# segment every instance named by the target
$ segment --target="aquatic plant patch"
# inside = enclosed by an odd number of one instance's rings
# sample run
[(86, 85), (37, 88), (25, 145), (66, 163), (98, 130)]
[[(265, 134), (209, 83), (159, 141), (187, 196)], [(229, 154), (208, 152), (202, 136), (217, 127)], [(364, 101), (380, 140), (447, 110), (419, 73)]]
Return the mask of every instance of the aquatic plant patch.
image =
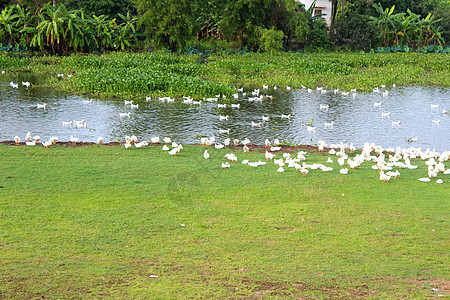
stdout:
[[(304, 86), (310, 88), (322, 87), (330, 89), (369, 91), (382, 85), (388, 86), (431, 85), (450, 87), (450, 63), (446, 54), (390, 53), (373, 55), (356, 53), (281, 53), (277, 54), (259, 53), (249, 53), (242, 55), (212, 55), (206, 58), (195, 55), (182, 55), (157, 52), (155, 53), (114, 53), (102, 55), (76, 55), (62, 58), (54, 57), (16, 59), (1, 55), (0, 68), (15, 71), (25, 70), (49, 75), (50, 79), (47, 84), (61, 90), (77, 93), (91, 93), (112, 97), (133, 98), (151, 96), (172, 96), (176, 97), (189, 96), (199, 99), (221, 94), (231, 96), (239, 87), (256, 88), (264, 85), (300, 88)], [(74, 75), (64, 80), (55, 77), (56, 73)]]

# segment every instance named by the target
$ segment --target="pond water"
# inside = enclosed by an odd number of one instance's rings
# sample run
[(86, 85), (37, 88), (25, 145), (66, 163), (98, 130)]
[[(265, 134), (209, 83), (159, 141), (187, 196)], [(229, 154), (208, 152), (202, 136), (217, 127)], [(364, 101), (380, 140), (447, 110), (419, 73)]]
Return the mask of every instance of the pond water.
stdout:
[[(262, 94), (273, 95), (273, 100), (266, 99), (261, 102), (249, 101), (248, 96), (241, 96), (232, 102), (241, 104), (240, 108), (218, 108), (217, 103), (206, 102), (201, 105), (188, 105), (179, 100), (174, 103), (168, 103), (157, 100), (147, 102), (143, 99), (136, 99), (134, 103), (139, 103), (139, 109), (132, 109), (121, 100), (102, 100), (94, 99), (91, 104), (82, 104), (88, 97), (64, 94), (48, 88), (31, 87), (27, 89), (21, 85), (21, 81), (28, 81), (33, 85), (42, 79), (29, 74), (11, 75), (6, 73), (0, 76), (0, 141), (13, 140), (17, 134), (23, 141), (28, 131), (44, 140), (52, 136), (58, 136), (60, 141), (68, 141), (72, 135), (86, 142), (95, 142), (99, 136), (104, 137), (105, 142), (124, 141), (125, 135), (135, 135), (140, 139), (149, 139), (154, 136), (169, 137), (178, 142), (185, 143), (199, 143), (199, 135), (215, 136), (217, 141), (221, 142), (227, 137), (240, 139), (249, 138), (252, 144), (263, 144), (266, 138), (272, 140), (276, 138), (292, 143), (314, 145), (320, 138), (328, 143), (352, 143), (359, 148), (366, 142), (373, 142), (384, 147), (410, 146), (434, 149), (438, 151), (450, 150), (450, 117), (442, 113), (443, 109), (450, 110), (450, 89), (430, 87), (413, 87), (391, 88), (389, 93), (385, 98), (381, 93), (357, 93), (355, 97), (339, 93), (301, 90), (288, 91), (284, 88), (261, 90)], [(63, 126), (62, 122), (69, 122), (74, 120), (85, 120), (87, 127), (78, 129), (72, 126)], [(307, 130), (307, 123), (312, 123), (318, 130), (311, 131)], [(119, 117), (119, 113), (132, 113), (131, 118)], [(47, 109), (38, 109), (35, 105), (47, 103)], [(230, 134), (221, 134), (219, 129), (231, 129)], [(229, 115), (229, 120), (219, 120), (219, 115)], [(20, 84), (18, 88), (11, 88), (10, 81)], [(262, 127), (252, 127), (252, 122), (262, 123)], [(282, 118), (281, 114), (292, 115), (291, 119)], [(335, 122), (333, 127), (325, 127), (325, 123)], [(271, 118), (268, 122), (262, 122), (262, 116)], [(329, 109), (320, 109), (320, 105), (329, 105)], [(382, 102), (381, 107), (375, 107), (374, 102)], [(381, 113), (389, 113), (391, 117), (383, 117)], [(418, 142), (407, 141), (416, 137)], [(391, 125), (399, 120), (401, 125)], [(440, 124), (431, 123), (440, 119)], [(440, 105), (437, 109), (431, 105)]]

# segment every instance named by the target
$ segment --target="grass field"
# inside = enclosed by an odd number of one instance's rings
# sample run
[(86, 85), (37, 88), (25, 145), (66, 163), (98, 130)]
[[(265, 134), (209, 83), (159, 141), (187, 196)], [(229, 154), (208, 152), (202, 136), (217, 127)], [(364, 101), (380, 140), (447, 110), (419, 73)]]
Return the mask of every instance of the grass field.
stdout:
[[(57, 146), (50, 148), (0, 145), (0, 298), (28, 299), (33, 298), (145, 298), (150, 299), (219, 298), (225, 299), (282, 298), (365, 299), (430, 298), (449, 294), (449, 176), (440, 174), (445, 184), (423, 183), (416, 180), (427, 175), (424, 161), (415, 160), (419, 170), (402, 170), (400, 179), (384, 183), (378, 180), (378, 173), (367, 163), (346, 175), (339, 175), (337, 163), (327, 164), (336, 168), (333, 172), (312, 171), (305, 177), (289, 168), (283, 173), (276, 173), (278, 166), (272, 163), (255, 168), (240, 164), (242, 159), (264, 160), (264, 154), (259, 152), (244, 153), (236, 149), (208, 149), (212, 158), (206, 161), (202, 156), (205, 146), (185, 146), (183, 152), (173, 158), (156, 146), (126, 151), (123, 147), (93, 146), (85, 147)], [(222, 169), (223, 155), (234, 152), (240, 161), (227, 169)], [(309, 153), (306, 161), (325, 163), (329, 154)]]

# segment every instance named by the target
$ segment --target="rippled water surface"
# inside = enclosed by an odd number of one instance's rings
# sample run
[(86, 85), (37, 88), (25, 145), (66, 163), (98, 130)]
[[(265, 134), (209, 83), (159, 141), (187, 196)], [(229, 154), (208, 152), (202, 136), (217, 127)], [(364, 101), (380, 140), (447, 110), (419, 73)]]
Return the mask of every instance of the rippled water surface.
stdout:
[[(262, 94), (273, 95), (273, 100), (265, 99), (262, 103), (249, 101), (248, 96), (241, 96), (232, 102), (241, 104), (240, 108), (218, 108), (216, 103), (204, 103), (200, 106), (184, 104), (180, 101), (173, 103), (166, 103), (156, 100), (147, 103), (144, 99), (136, 99), (134, 103), (139, 103), (139, 109), (132, 109), (121, 100), (93, 100), (92, 104), (82, 104), (86, 97), (65, 94), (46, 88), (31, 87), (27, 90), (20, 81), (29, 81), (33, 84), (41, 79), (26, 74), (15, 76), (4, 74), (0, 76), (0, 140), (13, 140), (16, 135), (23, 139), (28, 131), (45, 139), (51, 136), (58, 136), (60, 141), (68, 141), (72, 135), (83, 141), (95, 142), (100, 135), (107, 142), (119, 140), (123, 141), (126, 135), (135, 135), (141, 139), (149, 139), (154, 136), (169, 137), (178, 142), (187, 143), (198, 143), (200, 135), (215, 136), (219, 142), (227, 137), (240, 139), (249, 138), (253, 144), (263, 144), (265, 139), (279, 138), (291, 143), (306, 144), (315, 144), (320, 138), (329, 143), (347, 142), (360, 147), (366, 142), (372, 142), (387, 147), (401, 146), (405, 147), (411, 145), (424, 148), (435, 148), (439, 151), (450, 150), (450, 117), (442, 113), (443, 109), (450, 110), (450, 89), (413, 87), (391, 89), (386, 98), (380, 93), (359, 93), (354, 97), (350, 95), (334, 94), (332, 90), (325, 93), (315, 90), (310, 93), (306, 90), (288, 91), (284, 88), (261, 90)], [(67, 121), (84, 120), (88, 123), (87, 128), (78, 129), (62, 125), (62, 121)], [(317, 131), (307, 131), (307, 123), (312, 123)], [(37, 109), (36, 104), (47, 103), (47, 109)], [(219, 129), (231, 129), (231, 134), (220, 134)], [(119, 113), (132, 113), (131, 118), (119, 117)], [(13, 88), (9, 85), (10, 80), (19, 84), (19, 88)], [(219, 120), (219, 115), (229, 115), (229, 120)], [(324, 124), (334, 121), (333, 128), (326, 128)], [(382, 113), (392, 112), (390, 118), (382, 117)], [(261, 122), (263, 116), (269, 116), (270, 122)], [(262, 127), (252, 127), (252, 122), (262, 123)], [(281, 118), (281, 114), (292, 115), (292, 119)], [(382, 107), (374, 107), (374, 102), (382, 102)], [(320, 104), (329, 106), (328, 110), (320, 109)], [(408, 139), (416, 137), (418, 142), (408, 142)], [(392, 125), (393, 121), (400, 121), (401, 125)], [(440, 119), (439, 125), (431, 123)], [(431, 105), (440, 105), (433, 109)]]

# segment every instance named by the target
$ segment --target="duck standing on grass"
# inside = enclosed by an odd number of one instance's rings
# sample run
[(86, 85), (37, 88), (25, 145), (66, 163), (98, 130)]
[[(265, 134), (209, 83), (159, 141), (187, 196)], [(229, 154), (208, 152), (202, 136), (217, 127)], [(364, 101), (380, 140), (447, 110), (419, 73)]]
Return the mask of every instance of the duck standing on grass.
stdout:
[(203, 154), (203, 156), (205, 159), (209, 159), (210, 157), (209, 153), (208, 153), (206, 149)]
[(31, 134), (30, 132), (27, 132), (25, 139), (26, 142), (31, 142), (32, 139)]
[(78, 141), (80, 139), (73, 137), (75, 136), (71, 136), (70, 138), (70, 142), (75, 145)]
[(389, 182), (390, 178), (392, 177), (384, 173), (384, 171), (382, 171), (381, 170), (379, 179), (382, 181), (387, 182), (385, 183)]

